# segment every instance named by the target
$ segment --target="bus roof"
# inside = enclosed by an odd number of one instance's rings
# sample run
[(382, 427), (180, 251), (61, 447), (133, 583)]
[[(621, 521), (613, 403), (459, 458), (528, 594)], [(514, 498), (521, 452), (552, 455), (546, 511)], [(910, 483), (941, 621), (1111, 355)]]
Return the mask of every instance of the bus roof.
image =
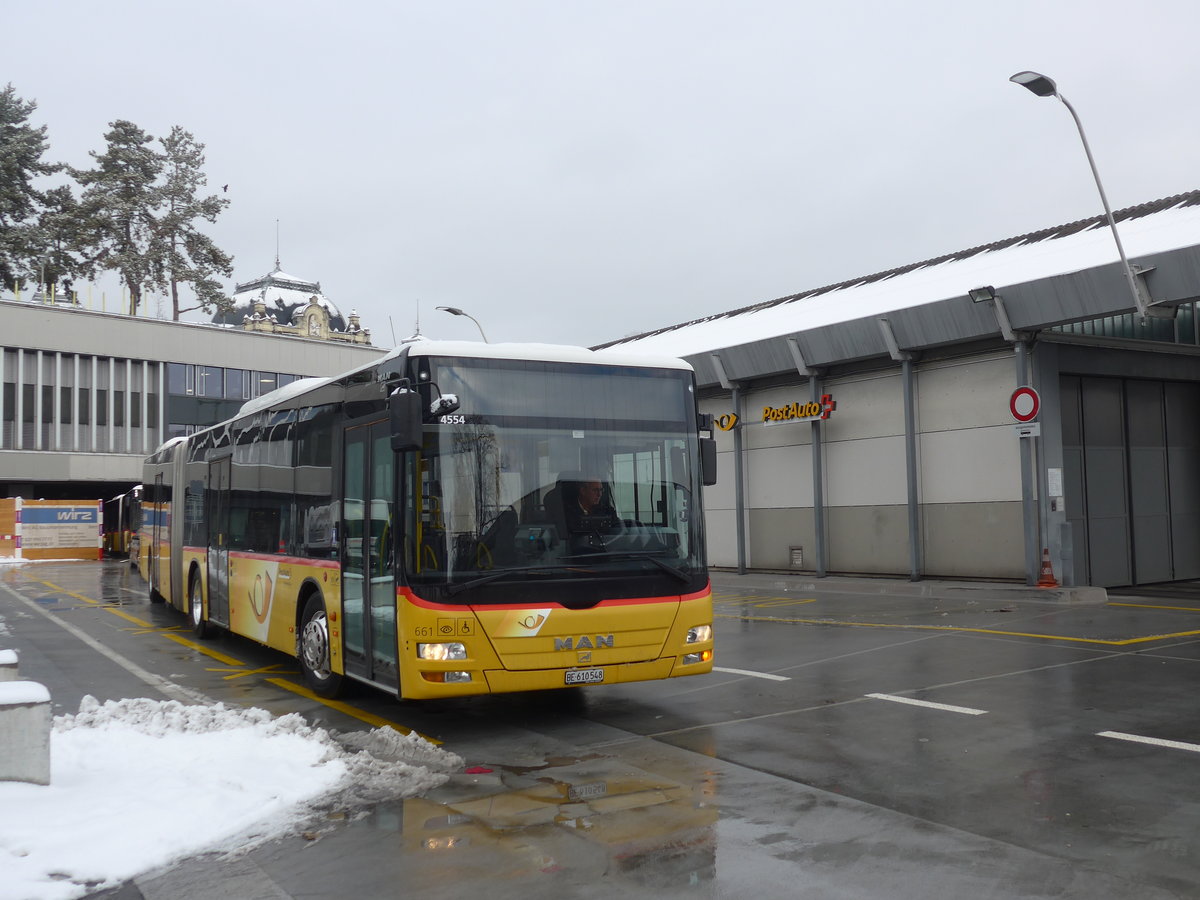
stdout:
[(593, 350), (578, 346), (532, 343), (488, 343), (469, 341), (439, 341), (420, 338), (402, 343), (385, 356), (335, 376), (304, 378), (245, 402), (237, 413), (236, 419), (265, 409), (326, 384), (334, 383), (357, 373), (378, 367), (385, 361), (396, 358), (407, 349), (410, 356), (450, 357), (461, 358), (523, 360), (667, 369), (692, 371), (693, 367), (684, 360), (659, 354), (648, 354), (617, 349)]
[(577, 346), (535, 343), (486, 343), (474, 341), (440, 341), (420, 339), (400, 345), (385, 358), (397, 356), (407, 346), (410, 356), (443, 356), (488, 359), (530, 360), (589, 364), (691, 370), (693, 366), (681, 359), (661, 354), (647, 354), (618, 349), (593, 350)]

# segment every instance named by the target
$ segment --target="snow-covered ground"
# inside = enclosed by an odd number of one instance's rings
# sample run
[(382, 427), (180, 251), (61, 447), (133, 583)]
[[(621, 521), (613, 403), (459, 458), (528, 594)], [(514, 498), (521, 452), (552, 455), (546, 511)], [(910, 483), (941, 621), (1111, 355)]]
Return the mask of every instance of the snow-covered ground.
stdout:
[(234, 709), (141, 699), (100, 702), (88, 696), (77, 714), (55, 718), (51, 735), (51, 782), (48, 786), (0, 781), (0, 899), (5, 900), (68, 900), (207, 850), (243, 850), (273, 838), (313, 827), (325, 810), (420, 794), (442, 783), (463, 760), (414, 735), (403, 735), (389, 728), (339, 735), (308, 725), (297, 713), (277, 718), (260, 709)]
[[(51, 777), (49, 786), (0, 780), (0, 900), (69, 900), (203, 852), (244, 850), (275, 837), (317, 828), (327, 811), (420, 794), (444, 782), (464, 761), (414, 734), (404, 735), (390, 728), (340, 734), (309, 726), (297, 713), (277, 718), (260, 709), (240, 709), (137, 698), (102, 703), (87, 696), (78, 713), (54, 718), (50, 737)], [(0, 649), (9, 630), (0, 618)], [(0, 682), (1, 689), (23, 682)]]

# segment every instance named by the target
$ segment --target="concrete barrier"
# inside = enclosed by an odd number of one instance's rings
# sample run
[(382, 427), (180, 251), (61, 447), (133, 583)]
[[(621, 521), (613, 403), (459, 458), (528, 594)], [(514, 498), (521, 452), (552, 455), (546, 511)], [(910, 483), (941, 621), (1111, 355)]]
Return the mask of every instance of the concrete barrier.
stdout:
[(51, 712), (50, 695), (47, 687), (35, 682), (18, 680), (0, 683), (0, 781), (17, 781), (45, 785), (50, 784), (50, 742)]
[(15, 650), (0, 650), (0, 682), (6, 682), (18, 680), (18, 656)]

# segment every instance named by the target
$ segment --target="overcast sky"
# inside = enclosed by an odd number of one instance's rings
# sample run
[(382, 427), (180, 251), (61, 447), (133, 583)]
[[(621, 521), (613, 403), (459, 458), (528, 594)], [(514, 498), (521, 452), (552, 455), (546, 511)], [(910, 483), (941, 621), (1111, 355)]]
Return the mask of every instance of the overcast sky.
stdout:
[(779, 0), (481, 0), (477, 2), (299, 2), (210, 0), (202, 4), (75, 0), (34, 4), (8, 1), (0, 78), (39, 106), (33, 122), (49, 126), (50, 158), (86, 166), (111, 121), (123, 117), (160, 136), (178, 123), (205, 143), (212, 188), (227, 184), (231, 205), (209, 232), (235, 259), (234, 281), (247, 281), (274, 268), (277, 219), (283, 271), (316, 281), (344, 314), (355, 308), (382, 347), (412, 332), (418, 311), (427, 337), (475, 339), (471, 322), (434, 311), (437, 305), (461, 306), (480, 320), (490, 339), (591, 344), (878, 271), (1102, 212), (1079, 137), (1065, 107), (1007, 82), (1011, 73), (1032, 68), (1052, 76), (1080, 114), (1114, 209), (1199, 188), (1199, 8), (1193, 0), (946, 2), (783, 2)]

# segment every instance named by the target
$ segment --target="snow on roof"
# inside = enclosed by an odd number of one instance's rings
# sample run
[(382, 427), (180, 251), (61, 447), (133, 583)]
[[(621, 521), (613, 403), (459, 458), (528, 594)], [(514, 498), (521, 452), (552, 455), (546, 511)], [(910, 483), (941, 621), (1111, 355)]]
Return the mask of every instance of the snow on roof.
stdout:
[[(1113, 263), (1119, 259), (1111, 231), (1104, 216), (1095, 217), (827, 286), (608, 343), (597, 348), (686, 356), (963, 296), (972, 287), (990, 285), (1000, 291), (1003, 287)], [(1118, 211), (1114, 215), (1128, 259), (1200, 244), (1200, 190)]]
[(468, 341), (443, 341), (422, 340), (401, 345), (388, 356), (395, 356), (404, 346), (411, 347), (410, 356), (443, 356), (491, 359), (531, 360), (578, 363), (598, 365), (629, 366), (659, 368), (691, 369), (690, 364), (674, 356), (646, 350), (629, 350), (623, 347), (612, 350), (591, 349), (577, 346), (534, 343), (487, 343)]
[(334, 380), (333, 378), (317, 376), (297, 379), (286, 385), (247, 401), (239, 409), (237, 417), (245, 416), (301, 394)]

